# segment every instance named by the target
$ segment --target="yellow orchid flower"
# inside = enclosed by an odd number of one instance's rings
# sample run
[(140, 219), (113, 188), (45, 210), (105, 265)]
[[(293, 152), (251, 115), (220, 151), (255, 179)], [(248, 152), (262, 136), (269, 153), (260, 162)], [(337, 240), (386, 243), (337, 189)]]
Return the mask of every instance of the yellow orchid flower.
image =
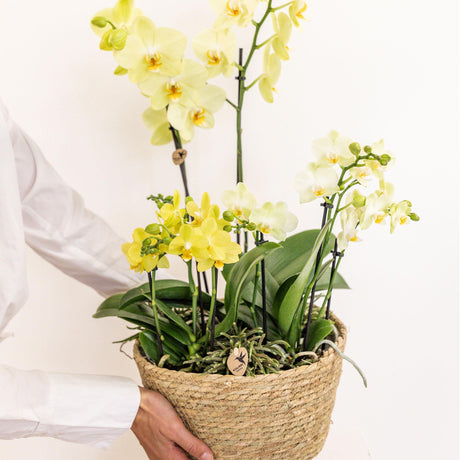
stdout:
[[(130, 27), (134, 20), (143, 14), (141, 10), (137, 8), (134, 8), (134, 0), (119, 0), (113, 8), (107, 8), (100, 11), (95, 15), (91, 23), (91, 27), (95, 34), (102, 38), (105, 37), (105, 41), (109, 42), (110, 40), (106, 36), (114, 30), (111, 24), (117, 28), (126, 32), (130, 32)], [(102, 28), (100, 20), (101, 18), (106, 21), (102, 21)]]
[(207, 217), (202, 223), (199, 230), (202, 235), (207, 241), (206, 252), (203, 256), (197, 257), (198, 265), (198, 271), (205, 271), (214, 266), (219, 269), (223, 268), (225, 264), (229, 264), (237, 262), (242, 249), (240, 245), (232, 241), (229, 233), (219, 229), (217, 220), (213, 217)]
[(154, 245), (158, 242), (153, 236), (142, 228), (137, 228), (133, 233), (133, 243), (126, 243), (122, 245), (122, 250), (125, 255), (126, 256), (132, 270), (140, 273), (144, 271), (150, 272), (156, 268), (169, 268), (169, 262), (167, 258), (159, 252), (154, 254), (141, 255), (142, 247), (143, 242), (147, 239), (151, 240), (150, 245)]
[(206, 258), (207, 254), (208, 241), (198, 229), (188, 224), (183, 224), (179, 231), (179, 235), (174, 238), (170, 244), (167, 251), (169, 254), (180, 255), (184, 261), (188, 262), (193, 258)]
[(173, 196), (173, 204), (167, 203), (162, 206), (158, 213), (159, 217), (163, 220), (163, 224), (171, 233), (176, 235), (179, 231), (181, 226), (182, 226), (185, 214), (185, 209), (180, 207), (180, 199), (181, 199), (179, 191), (175, 189)]
[(169, 76), (157, 74), (152, 74), (145, 80), (139, 83), (139, 88), (144, 95), (150, 96), (151, 106), (154, 110), (160, 110), (171, 104), (179, 102), (185, 106), (192, 106), (193, 102), (194, 94), (196, 90), (205, 86), (208, 75), (206, 68), (199, 63), (189, 59), (185, 59), (182, 64), (182, 68), (179, 74), (175, 76)]
[(265, 48), (264, 52), (263, 67), (263, 73), (259, 81), (259, 90), (262, 96), (266, 102), (270, 103), (274, 102), (273, 93), (276, 90), (274, 86), (279, 79), (281, 71), (281, 61), (277, 54), (271, 53), (271, 46), (269, 43)]
[[(170, 122), (168, 121), (166, 109), (156, 111), (149, 107), (143, 114), (143, 120), (146, 127), (153, 132), (151, 139), (151, 144), (158, 146), (167, 144), (173, 141), (173, 137), (170, 128)], [(192, 139), (187, 137), (185, 133), (180, 132), (181, 138), (184, 144), (188, 142)]]
[(226, 78), (231, 76), (235, 70), (234, 61), (237, 51), (237, 40), (233, 31), (229, 29), (206, 29), (195, 37), (193, 41), (193, 49), (196, 55), (206, 66), (210, 79), (222, 73)]
[(210, 216), (216, 218), (214, 219), (219, 220), (220, 211), (218, 206), (214, 204), (214, 205), (211, 204), (209, 194), (206, 192), (202, 195), (201, 206), (198, 206), (196, 202), (192, 200), (188, 201), (186, 205), (186, 209), (189, 216), (194, 219), (191, 224), (193, 226), (199, 226), (202, 224), (203, 220)]
[(114, 52), (115, 58), (121, 67), (128, 70), (128, 77), (135, 83), (139, 83), (145, 80), (153, 74), (170, 75), (176, 75), (180, 73), (182, 65), (182, 60), (187, 41), (186, 36), (181, 32), (167, 27), (157, 28), (151, 20), (144, 16), (140, 16), (135, 19), (131, 27), (131, 34), (127, 37), (126, 44), (123, 50)]
[(226, 94), (224, 90), (214, 85), (207, 85), (196, 92), (198, 98), (194, 101), (194, 105), (190, 107), (186, 107), (181, 104), (173, 104), (168, 107), (168, 119), (172, 126), (180, 131), (184, 135), (186, 139), (192, 139), (194, 134), (194, 128), (197, 127), (207, 129), (214, 127), (214, 113), (218, 111), (223, 105), (226, 98)]
[(292, 24), (291, 20), (287, 14), (281, 11), (277, 16), (273, 12), (272, 15), (273, 29), (274, 29), (276, 36), (271, 40), (271, 44), (274, 52), (278, 55), (280, 59), (284, 60), (288, 60), (290, 56), (289, 55), (288, 43), (290, 39), (292, 31)]
[(289, 8), (289, 15), (295, 27), (299, 27), (300, 25), (299, 19), (304, 20), (306, 19), (303, 15), (303, 14), (307, 9), (307, 5), (305, 1), (301, 0), (295, 0), (291, 5)]
[(211, 7), (218, 16), (213, 27), (220, 29), (227, 29), (235, 25), (242, 27), (246, 27), (250, 22), (258, 5), (258, 0), (210, 0)]

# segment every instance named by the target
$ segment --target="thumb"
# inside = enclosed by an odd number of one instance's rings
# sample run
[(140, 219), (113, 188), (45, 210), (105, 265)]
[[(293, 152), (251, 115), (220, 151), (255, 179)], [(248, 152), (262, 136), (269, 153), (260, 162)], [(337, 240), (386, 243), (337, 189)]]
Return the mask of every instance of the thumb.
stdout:
[(213, 456), (212, 452), (206, 444), (194, 436), (182, 425), (182, 427), (176, 431), (175, 436), (174, 442), (177, 444), (188, 453), (199, 460), (213, 460)]

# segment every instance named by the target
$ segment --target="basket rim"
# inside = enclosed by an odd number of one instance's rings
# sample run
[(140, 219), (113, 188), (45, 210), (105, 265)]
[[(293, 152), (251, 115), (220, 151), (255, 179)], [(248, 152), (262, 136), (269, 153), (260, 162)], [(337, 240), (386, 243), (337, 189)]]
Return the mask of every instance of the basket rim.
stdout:
[[(283, 370), (278, 373), (260, 374), (253, 376), (240, 376), (216, 374), (206, 374), (161, 368), (147, 360), (147, 358), (141, 354), (139, 340), (136, 339), (133, 349), (135, 359), (138, 365), (142, 365), (147, 370), (164, 376), (177, 377), (194, 380), (199, 379), (215, 380), (218, 383), (225, 383), (237, 381), (246, 380), (253, 382), (260, 380), (279, 378), (283, 376), (289, 377), (297, 373), (313, 373), (318, 367), (328, 365), (331, 360), (335, 357), (339, 358), (331, 347), (322, 355), (318, 361), (308, 365), (304, 365), (291, 369)], [(344, 324), (338, 317), (331, 313), (330, 317), (333, 321), (337, 329), (339, 334), (335, 343), (343, 353), (347, 336), (347, 330)]]

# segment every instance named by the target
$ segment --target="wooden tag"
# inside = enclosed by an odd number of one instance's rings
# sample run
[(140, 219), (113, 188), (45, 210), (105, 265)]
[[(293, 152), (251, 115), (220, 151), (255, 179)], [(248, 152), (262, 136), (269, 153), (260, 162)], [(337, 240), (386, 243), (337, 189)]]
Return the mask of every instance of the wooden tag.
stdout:
[(187, 155), (187, 151), (184, 149), (178, 149), (174, 151), (172, 155), (173, 163), (176, 165), (181, 165), (185, 160)]
[(245, 374), (248, 364), (248, 355), (247, 350), (243, 347), (239, 348), (235, 348), (228, 358), (227, 361), (227, 366), (231, 373), (236, 376), (242, 376)]

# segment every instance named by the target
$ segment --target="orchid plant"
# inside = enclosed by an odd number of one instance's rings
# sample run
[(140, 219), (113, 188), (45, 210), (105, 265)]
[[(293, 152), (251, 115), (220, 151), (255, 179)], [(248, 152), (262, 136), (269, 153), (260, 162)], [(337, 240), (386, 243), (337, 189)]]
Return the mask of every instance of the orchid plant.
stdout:
[[(282, 62), (291, 58), (288, 46), (293, 27), (298, 27), (308, 6), (301, 0), (275, 5), (273, 0), (209, 0), (217, 17), (213, 26), (199, 33), (191, 44), (197, 60), (184, 58), (188, 38), (181, 31), (157, 26), (128, 0), (119, 0), (113, 8), (99, 11), (90, 23), (100, 39), (100, 49), (112, 52), (117, 63), (116, 75), (126, 75), (150, 101), (143, 115), (144, 123), (152, 131), (151, 144), (161, 145), (173, 142), (177, 150), (193, 138), (196, 128), (213, 128), (214, 115), (227, 102), (236, 112), (236, 188), (222, 193), (223, 213), (206, 192), (198, 203), (189, 193), (184, 161), (179, 161), (186, 194), (184, 201), (177, 190), (171, 196), (157, 195), (148, 197), (156, 206), (154, 223), (134, 230), (132, 242), (124, 244), (122, 249), (132, 270), (147, 274), (148, 282), (126, 293), (112, 296), (100, 305), (95, 317), (117, 316), (135, 324), (136, 334), (123, 341), (138, 338), (146, 355), (159, 365), (196, 372), (226, 372), (214, 353), (218, 341), (234, 344), (237, 337), (252, 343), (248, 337), (261, 336), (260, 348), (272, 357), (266, 360), (267, 366), (248, 367), (248, 373), (270, 372), (307, 363), (318, 358), (324, 344), (333, 346), (334, 326), (330, 313), (332, 290), (349, 288), (337, 270), (350, 244), (361, 240), (361, 233), (373, 225), (389, 222), (392, 233), (397, 226), (419, 220), (409, 201), (394, 202), (394, 187), (385, 178), (395, 159), (381, 141), (362, 147), (359, 143), (334, 131), (313, 142), (314, 161), (296, 175), (294, 184), (302, 204), (320, 200), (323, 209), (322, 228), (286, 236), (297, 228), (298, 220), (284, 202), (260, 204), (243, 182), (242, 115), (246, 93), (257, 85), (264, 100), (269, 103), (274, 102), (274, 87), (280, 76)], [(168, 267), (170, 257), (178, 257), (187, 265), (188, 281), (157, 279), (157, 271)], [(220, 75), (231, 78), (236, 72), (238, 97), (233, 103), (224, 90), (209, 81)], [(253, 27), (253, 38), (246, 57), (238, 46), (234, 28)], [(256, 52), (263, 52), (262, 71), (254, 81), (247, 83), (246, 78)], [(226, 280), (224, 300), (217, 299), (217, 286), (220, 275)], [(260, 42), (260, 33), (271, 18), (272, 35)], [(211, 285), (209, 290), (206, 272), (210, 272)], [(273, 364), (273, 356), (277, 356), (280, 365)], [(333, 229), (340, 226), (336, 237)]]

